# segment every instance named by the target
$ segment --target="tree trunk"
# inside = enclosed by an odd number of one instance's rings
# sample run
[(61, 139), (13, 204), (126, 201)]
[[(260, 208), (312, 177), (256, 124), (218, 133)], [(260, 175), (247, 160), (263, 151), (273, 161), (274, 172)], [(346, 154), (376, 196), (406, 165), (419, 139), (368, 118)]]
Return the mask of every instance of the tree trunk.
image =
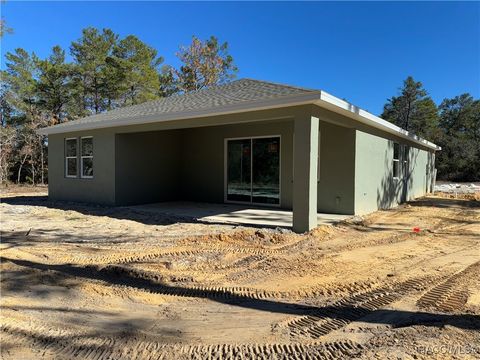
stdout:
[(44, 180), (44, 155), (43, 140), (43, 136), (40, 136), (40, 141), (41, 159), (41, 184), (44, 185), (45, 185)]
[(95, 114), (98, 114), (99, 112), (100, 107), (99, 104), (99, 98), (97, 82), (97, 78), (95, 76), (94, 78), (94, 89), (95, 87), (94, 94), (94, 100)]
[(19, 184), (20, 183), (21, 171), (26, 160), (27, 156), (26, 154), (21, 162), (20, 166), (18, 170), (17, 177), (17, 184)]
[(35, 170), (33, 157), (31, 155), (31, 161), (32, 161), (31, 165), (32, 179), (31, 177), (33, 187), (35, 184)]

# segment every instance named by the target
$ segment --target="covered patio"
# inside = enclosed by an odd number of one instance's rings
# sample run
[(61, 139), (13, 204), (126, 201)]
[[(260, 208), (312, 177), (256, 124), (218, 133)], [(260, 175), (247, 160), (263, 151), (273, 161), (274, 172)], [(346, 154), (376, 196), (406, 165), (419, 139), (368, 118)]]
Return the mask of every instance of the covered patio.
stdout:
[[(274, 208), (256, 207), (244, 205), (232, 204), (219, 204), (196, 202), (174, 201), (132, 206), (129, 208), (145, 212), (171, 216), (183, 217), (201, 222), (244, 225), (248, 226), (292, 228), (293, 219), (293, 211)], [(331, 214), (325, 213), (317, 213), (317, 225), (330, 225), (346, 219), (352, 215)]]
[[(240, 224), (287, 227), (298, 233), (309, 231), (318, 225), (343, 219), (355, 212), (355, 172), (356, 136), (355, 121), (327, 109), (339, 111), (351, 115), (352, 109), (346, 103), (332, 97), (324, 92), (245, 79), (224, 86), (195, 93), (169, 98), (93, 116), (42, 130), (49, 138), (49, 198), (56, 200), (88, 202), (112, 206), (134, 206), (207, 221), (234, 222)], [(90, 143), (94, 150), (85, 156), (84, 145)], [(90, 164), (90, 174), (83, 171)], [(209, 203), (208, 207), (192, 203)]]

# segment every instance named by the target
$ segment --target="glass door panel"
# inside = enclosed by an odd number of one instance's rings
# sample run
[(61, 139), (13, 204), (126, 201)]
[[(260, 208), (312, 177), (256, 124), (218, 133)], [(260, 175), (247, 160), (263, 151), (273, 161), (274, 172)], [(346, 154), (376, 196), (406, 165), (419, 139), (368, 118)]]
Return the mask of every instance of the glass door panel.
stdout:
[(253, 156), (252, 157), (252, 202), (255, 203), (276, 205), (280, 204), (280, 185), (279, 181), (280, 171), (280, 138), (275, 137), (273, 138), (256, 138), (252, 139)]
[(227, 141), (227, 200), (234, 201), (251, 202), (251, 143), (251, 139), (244, 139), (240, 140), (231, 140)]

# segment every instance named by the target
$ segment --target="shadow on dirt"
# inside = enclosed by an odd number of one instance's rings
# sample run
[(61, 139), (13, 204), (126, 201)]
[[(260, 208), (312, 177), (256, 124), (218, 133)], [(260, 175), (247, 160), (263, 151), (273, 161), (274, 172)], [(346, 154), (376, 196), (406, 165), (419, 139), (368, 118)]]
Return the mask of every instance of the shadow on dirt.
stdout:
[(173, 216), (159, 215), (136, 210), (126, 207), (119, 207), (95, 205), (85, 203), (61, 201), (50, 201), (47, 196), (13, 196), (3, 198), (1, 202), (11, 205), (36, 206), (59, 210), (70, 211), (75, 211), (84, 215), (99, 216), (105, 216), (123, 220), (130, 220), (149, 225), (170, 225), (185, 220)]
[[(107, 206), (76, 202), (64, 201), (50, 201), (47, 196), (12, 196), (3, 198), (2, 197), (1, 202), (11, 205), (34, 206), (66, 211), (75, 211), (84, 215), (95, 216), (103, 216), (113, 218), (113, 219), (134, 221), (146, 225), (151, 225), (164, 226), (179, 223), (190, 223), (212, 225), (226, 225), (237, 226), (239, 225), (252, 228), (277, 228), (282, 226), (263, 224), (259, 224), (239, 223), (235, 222), (235, 217), (232, 213), (230, 222), (218, 222), (211, 220), (206, 221), (192, 216), (175, 215), (174, 213), (169, 213), (143, 210), (129, 206)], [(253, 206), (239, 206), (235, 209), (251, 209)], [(285, 220), (282, 218), (273, 218), (270, 220)], [(215, 212), (208, 215), (220, 215)], [(219, 204), (213, 204), (213, 208)]]
[[(250, 295), (235, 294), (225, 289), (221, 290), (190, 288), (155, 282), (151, 280), (130, 275), (121, 268), (112, 269), (108, 267), (86, 266), (76, 266), (69, 264), (52, 265), (2, 257), (0, 261), (8, 261), (20, 266), (45, 271), (52, 271), (75, 277), (79, 277), (91, 280), (100, 280), (110, 285), (127, 286), (156, 294), (196, 298), (205, 298), (216, 302), (254, 310), (293, 315), (323, 314), (327, 313), (329, 317), (349, 321), (355, 320), (359, 309), (362, 313), (362, 321), (369, 321), (369, 315), (376, 312), (361, 307), (343, 306), (329, 306), (319, 307), (308, 305), (301, 305), (275, 300), (255, 298)], [(372, 323), (381, 323), (391, 325), (395, 325), (400, 317), (405, 324), (407, 318), (410, 325), (419, 325), (440, 327), (450, 325), (465, 329), (480, 330), (480, 316), (464, 314), (434, 314), (422, 312), (413, 312), (397, 310), (380, 310), (387, 316), (371, 316)]]
[(94, 247), (87, 247), (89, 243), (101, 242), (103, 244), (118, 244), (128, 242), (139, 242), (145, 240), (136, 236), (129, 236), (128, 234), (108, 235), (108, 236), (101, 234), (96, 236), (86, 232), (78, 232), (66, 233), (64, 229), (58, 228), (44, 229), (41, 228), (37, 229), (31, 229), (28, 231), (0, 231), (2, 247), (1, 249), (5, 250), (18, 247), (33, 246), (36, 244), (45, 243), (60, 243), (81, 244), (85, 244), (85, 250), (91, 252), (91, 253), (100, 251), (102, 250)]
[(114, 312), (102, 311), (91, 310), (79, 309), (63, 307), (58, 307), (36, 306), (10, 305), (0, 305), (0, 309), (5, 309), (17, 311), (30, 311), (51, 312), (72, 313), (83, 314), (106, 315), (114, 315)]
[[(164, 343), (182, 340), (182, 335), (175, 329), (163, 328), (157, 330), (154, 334), (144, 333), (145, 329), (151, 326), (151, 320), (147, 322), (143, 319), (133, 319), (129, 321), (110, 320), (102, 326), (97, 326), (95, 331), (89, 331), (81, 333), (59, 332), (43, 326), (39, 327), (33, 326), (29, 329), (7, 326), (3, 327), (2, 331), (13, 337), (12, 341), (7, 337), (3, 337), (0, 355), (14, 352), (17, 348), (22, 349), (27, 343), (32, 352), (38, 353), (39, 357), (44, 357), (48, 353), (56, 359), (87, 358), (103, 359), (105, 354), (112, 355), (107, 358), (131, 358), (122, 354), (125, 348), (133, 350), (135, 344), (142, 344), (143, 342)], [(116, 348), (119, 353), (113, 353)]]
[(450, 208), (480, 208), (480, 201), (472, 200), (465, 200), (449, 198), (429, 197), (425, 197), (407, 203), (410, 205), (416, 207), (429, 207)]

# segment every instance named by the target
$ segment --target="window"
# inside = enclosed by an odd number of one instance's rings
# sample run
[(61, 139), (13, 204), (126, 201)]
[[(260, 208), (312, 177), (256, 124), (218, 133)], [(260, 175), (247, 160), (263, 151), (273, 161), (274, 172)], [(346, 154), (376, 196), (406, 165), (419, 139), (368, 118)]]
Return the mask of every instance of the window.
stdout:
[(93, 178), (93, 137), (82, 137), (81, 140), (81, 178)]
[(399, 174), (400, 168), (399, 169), (400, 163), (400, 158), (399, 160), (400, 154), (400, 146), (398, 143), (394, 143), (394, 147), (393, 162), (393, 177), (398, 179), (399, 178)]
[(409, 168), (408, 164), (409, 156), (409, 146), (405, 145), (403, 145), (402, 159), (403, 165), (403, 174), (404, 176), (408, 176)]
[(266, 137), (261, 137), (230, 139), (226, 139), (226, 148), (225, 197), (225, 201), (236, 202), (243, 202), (259, 204), (280, 205), (280, 136)]
[(67, 138), (65, 141), (65, 171), (66, 177), (77, 177), (77, 138)]

